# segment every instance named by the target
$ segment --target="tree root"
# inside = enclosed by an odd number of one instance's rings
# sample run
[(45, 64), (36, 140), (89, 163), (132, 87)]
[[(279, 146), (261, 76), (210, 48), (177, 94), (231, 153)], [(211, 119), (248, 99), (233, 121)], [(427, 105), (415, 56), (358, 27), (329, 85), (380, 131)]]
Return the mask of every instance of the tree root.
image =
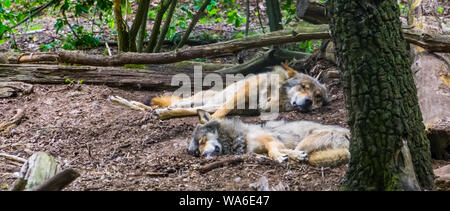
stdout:
[(17, 109), (17, 112), (15, 116), (13, 117), (8, 121), (1, 123), (0, 124), (0, 133), (4, 131), (9, 131), (15, 127), (16, 127), (18, 123), (24, 116), (24, 110), (22, 109)]

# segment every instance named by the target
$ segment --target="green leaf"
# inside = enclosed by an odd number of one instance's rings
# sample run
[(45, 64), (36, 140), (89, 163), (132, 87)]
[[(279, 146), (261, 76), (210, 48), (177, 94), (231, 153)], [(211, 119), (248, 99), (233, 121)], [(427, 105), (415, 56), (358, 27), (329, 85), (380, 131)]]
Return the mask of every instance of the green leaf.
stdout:
[(9, 0), (3, 0), (3, 5), (7, 8), (9, 8), (11, 5), (11, 1)]
[(441, 7), (438, 8), (439, 13), (443, 13), (444, 11), (445, 10)]

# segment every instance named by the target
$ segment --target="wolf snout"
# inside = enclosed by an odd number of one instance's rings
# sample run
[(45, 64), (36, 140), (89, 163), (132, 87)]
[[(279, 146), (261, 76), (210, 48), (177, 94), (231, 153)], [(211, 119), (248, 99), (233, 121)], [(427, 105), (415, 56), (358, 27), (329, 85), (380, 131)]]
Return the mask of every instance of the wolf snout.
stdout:
[(207, 150), (203, 151), (202, 156), (206, 156), (207, 157), (219, 155), (221, 152), (221, 148), (218, 146), (214, 146), (214, 147), (212, 150), (211, 148)]
[(196, 157), (199, 157), (200, 155), (200, 153), (198, 149), (190, 148), (188, 150), (188, 154), (192, 155)]
[(312, 99), (308, 97), (304, 98), (301, 98), (303, 99), (293, 101), (292, 104), (295, 108), (299, 109), (300, 112), (306, 112), (310, 111), (313, 103)]

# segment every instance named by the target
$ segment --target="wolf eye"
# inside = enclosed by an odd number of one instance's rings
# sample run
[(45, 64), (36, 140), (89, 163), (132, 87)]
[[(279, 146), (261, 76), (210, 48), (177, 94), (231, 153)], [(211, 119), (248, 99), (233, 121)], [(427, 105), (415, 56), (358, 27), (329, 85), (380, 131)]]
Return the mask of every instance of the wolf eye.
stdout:
[(301, 88), (304, 89), (307, 87), (303, 84), (301, 84)]
[(318, 99), (320, 99), (322, 96), (319, 94), (318, 93), (315, 97)]

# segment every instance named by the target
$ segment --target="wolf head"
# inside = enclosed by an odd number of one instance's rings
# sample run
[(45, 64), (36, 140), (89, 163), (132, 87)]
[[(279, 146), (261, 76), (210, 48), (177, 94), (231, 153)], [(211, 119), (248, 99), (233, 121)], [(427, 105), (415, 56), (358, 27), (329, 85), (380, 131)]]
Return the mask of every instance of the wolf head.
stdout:
[(194, 130), (189, 143), (188, 153), (195, 156), (213, 157), (222, 154), (243, 154), (246, 150), (245, 140), (242, 131), (242, 122), (238, 119), (222, 119), (212, 120), (211, 115), (207, 112), (199, 109), (198, 113), (200, 122)]
[(290, 105), (295, 109), (297, 109), (301, 112), (308, 112), (315, 109), (322, 107), (328, 103), (328, 99), (326, 87), (318, 82), (318, 80), (310, 76), (301, 73), (297, 73), (294, 77), (289, 78), (283, 86), (284, 90), (287, 94), (288, 99), (289, 97)]

